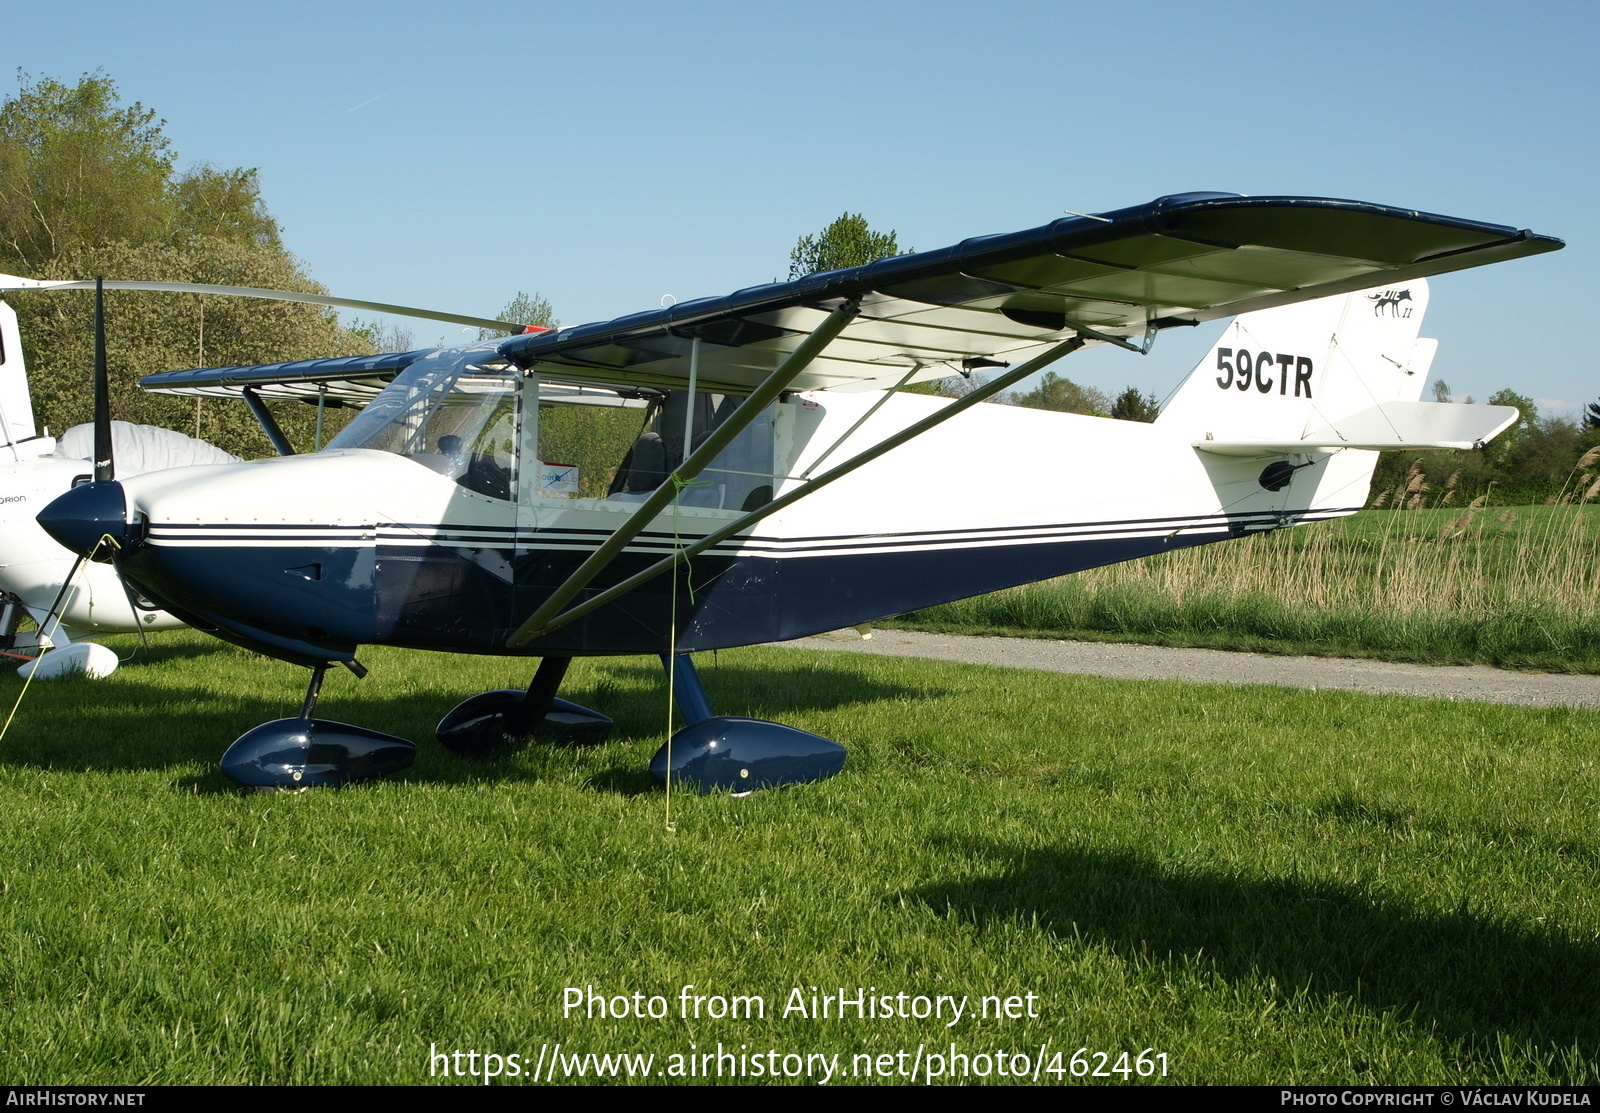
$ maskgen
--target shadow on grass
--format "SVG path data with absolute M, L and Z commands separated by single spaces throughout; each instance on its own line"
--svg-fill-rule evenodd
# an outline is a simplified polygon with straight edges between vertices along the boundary
M 1501 1065 L 1498 1036 L 1542 1050 L 1554 1072 L 1594 1076 L 1595 1002 L 1600 999 L 1600 945 L 1476 913 L 1467 898 L 1452 914 L 1418 912 L 1381 892 L 1314 879 L 1257 878 L 1175 869 L 1139 854 L 1069 849 L 1035 850 L 951 839 L 951 849 L 997 862 L 998 873 L 966 882 L 922 888 L 906 895 L 928 906 L 982 925 L 1035 921 L 1064 940 L 1103 945 L 1130 963 L 1158 968 L 1156 982 L 1210 974 L 1232 981 L 1272 978 L 1290 994 L 1303 993 L 1310 1002 L 1348 1000 L 1375 1014 L 1391 1012 L 1412 1025 L 1455 1042 L 1491 1071 Z M 1575 1063 L 1574 1046 L 1586 1061 Z
M 158 630 L 143 645 L 134 634 L 106 640 L 105 644 L 118 654 L 122 666 L 137 667 L 156 666 L 212 657 L 221 654 L 233 654 L 235 649 L 226 643 L 204 640 L 164 637 Z
M 587 784 L 597 791 L 620 796 L 633 797 L 658 793 L 662 790 L 645 768 L 631 768 L 618 766 L 598 773 L 588 778 Z
M 1313 816 L 1334 820 L 1350 827 L 1366 827 L 1391 836 L 1404 836 L 1415 830 L 1422 830 L 1447 839 L 1464 837 L 1497 843 L 1505 847 L 1536 847 L 1544 853 L 1600 870 L 1600 855 L 1592 845 L 1573 838 L 1554 838 L 1544 829 L 1529 823 L 1506 820 L 1487 821 L 1480 818 L 1466 825 L 1449 823 L 1439 816 L 1423 817 L 1410 810 L 1404 811 L 1375 803 L 1347 790 L 1341 790 L 1321 798 L 1310 811 Z
M 937 699 L 947 689 L 927 686 L 914 687 L 872 680 L 854 671 L 809 665 L 799 669 L 762 668 L 745 665 L 718 665 L 708 652 L 695 655 L 697 670 L 715 714 L 773 718 L 786 713 L 819 711 L 886 700 Z M 649 714 L 659 716 L 665 700 L 664 670 L 659 666 L 613 665 L 609 670 L 614 677 L 633 682 L 648 682 L 656 687 L 644 698 Z
M 239 791 L 217 768 L 216 762 L 237 737 L 258 724 L 298 714 L 300 691 L 291 672 L 280 699 L 238 694 L 197 684 L 193 673 L 168 677 L 155 668 L 124 671 L 105 681 L 73 678 L 30 687 L 14 724 L 0 743 L 0 766 L 31 767 L 67 772 L 156 770 L 201 764 L 206 773 L 177 772 L 172 783 L 180 790 L 205 794 Z M 323 698 L 318 717 L 353 723 L 417 742 L 417 761 L 401 778 L 414 782 L 529 781 L 576 774 L 597 790 L 632 795 L 655 790 L 643 765 L 663 737 L 666 692 L 661 669 L 630 664 L 601 666 L 598 682 L 562 690 L 563 696 L 612 716 L 617 726 L 610 741 L 597 747 L 564 747 L 535 742 L 528 748 L 485 760 L 465 759 L 443 750 L 433 739 L 437 721 L 472 691 L 419 690 L 400 695 L 368 695 L 349 687 Z M 829 710 L 852 705 L 927 696 L 930 692 L 880 682 L 846 669 L 810 668 L 793 674 L 745 665 L 706 670 L 706 685 L 719 711 L 768 717 Z M 22 684 L 0 683 L 0 714 L 16 699 Z M 622 761 L 626 747 L 648 744 L 636 772 Z M 170 658 L 187 655 L 184 646 L 172 646 Z

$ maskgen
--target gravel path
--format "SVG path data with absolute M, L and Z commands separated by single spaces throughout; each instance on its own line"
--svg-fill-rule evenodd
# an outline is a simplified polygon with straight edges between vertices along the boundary
M 1483 666 L 1423 666 L 1354 659 L 1276 656 L 1202 649 L 941 634 L 899 630 L 875 630 L 868 641 L 849 631 L 780 643 L 792 647 L 913 657 L 1129 679 L 1175 679 L 1199 682 L 1273 684 L 1312 689 L 1333 688 L 1372 693 L 1390 693 L 1451 700 L 1480 701 L 1531 706 L 1579 706 L 1600 708 L 1600 676 L 1524 673 Z

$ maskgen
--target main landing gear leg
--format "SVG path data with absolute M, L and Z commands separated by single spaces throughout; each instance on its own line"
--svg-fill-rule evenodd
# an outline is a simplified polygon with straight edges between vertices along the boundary
M 252 789 L 267 791 L 316 787 L 337 787 L 402 770 L 412 765 L 417 747 L 411 741 L 353 725 L 312 718 L 327 668 L 325 664 L 313 668 L 299 717 L 271 721 L 247 732 L 234 742 L 221 759 L 221 768 L 230 778 Z M 351 669 L 359 676 L 365 673 L 357 666 Z
M 526 692 L 506 689 L 484 692 L 465 700 L 443 718 L 435 731 L 442 746 L 464 756 L 485 757 L 515 746 L 532 737 L 567 745 L 586 745 L 606 741 L 613 727 L 611 718 L 556 696 L 572 658 L 552 655 L 543 659 Z
M 667 782 L 669 766 L 672 782 L 688 784 L 703 791 L 726 790 L 741 796 L 760 788 L 825 779 L 841 771 L 847 754 L 843 746 L 826 738 L 778 723 L 743 717 L 715 716 L 689 654 L 660 657 L 672 680 L 676 701 L 687 725 L 656 753 L 648 769 L 658 784 Z

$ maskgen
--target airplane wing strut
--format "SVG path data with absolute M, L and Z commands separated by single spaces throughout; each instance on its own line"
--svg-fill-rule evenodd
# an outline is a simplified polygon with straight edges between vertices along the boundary
M 887 438 L 788 493 L 748 513 L 573 608 L 548 619 L 542 626 L 535 624 L 544 612 L 557 610 L 547 601 L 507 642 L 514 648 L 577 620 L 695 556 L 876 459 L 900 445 L 959 415 L 1088 343 L 1086 336 L 1072 337 L 977 388 L 932 415 Z M 677 491 L 670 481 L 657 491 Z
M 739 406 L 668 478 L 636 511 L 562 583 L 512 636 L 508 644 L 519 646 L 532 638 L 606 566 L 679 495 L 682 486 L 700 474 L 736 436 L 761 414 L 860 312 L 860 298 L 852 298 L 833 311 Z

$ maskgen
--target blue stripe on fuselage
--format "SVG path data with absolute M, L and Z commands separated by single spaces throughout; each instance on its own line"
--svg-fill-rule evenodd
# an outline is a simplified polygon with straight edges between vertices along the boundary
M 589 554 L 589 545 L 517 551 L 503 538 L 477 546 L 439 541 L 426 545 L 295 543 L 288 528 L 270 544 L 161 545 L 156 538 L 127 562 L 131 579 L 149 597 L 226 627 L 240 626 L 346 652 L 351 645 L 373 643 L 449 651 L 510 655 L 659 653 L 666 649 L 673 606 L 673 577 L 664 575 L 577 622 L 512 652 L 504 644 L 511 631 Z M 687 576 L 680 572 L 676 605 L 679 651 L 698 651 L 799 637 L 1094 567 L 1220 540 L 1266 523 L 1218 518 L 1205 528 L 1162 533 L 1143 523 L 1108 523 L 1136 536 L 1107 537 L 1094 528 L 1071 527 L 1076 538 L 1022 540 L 1010 529 L 1012 539 L 971 542 L 855 538 L 816 545 L 828 551 L 805 556 L 705 555 L 694 558 Z M 625 552 L 580 596 L 580 600 L 657 562 L 659 552 Z

